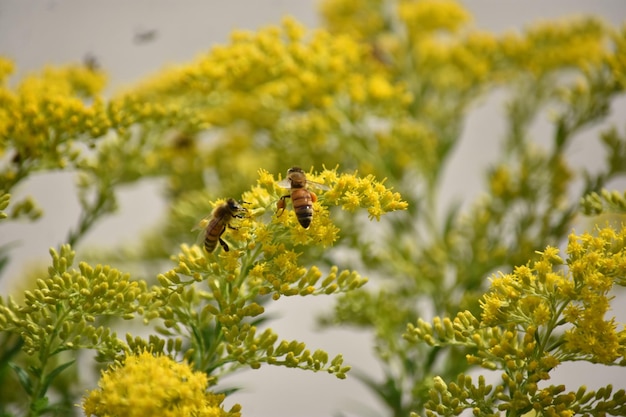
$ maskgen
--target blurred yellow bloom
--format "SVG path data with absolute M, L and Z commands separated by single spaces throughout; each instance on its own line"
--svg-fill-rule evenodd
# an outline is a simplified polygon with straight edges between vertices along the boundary
M 372 37 L 379 33 L 384 29 L 385 23 L 384 18 L 380 12 L 380 8 L 384 1 L 382 0 L 324 0 L 321 5 L 321 12 L 326 21 L 326 25 L 331 31 L 345 33 L 360 39 L 367 39 Z
M 15 68 L 13 61 L 3 57 L 0 57 L 0 85 L 3 85 L 6 81 L 6 80 L 13 72 Z
M 118 416 L 137 417 L 151 416 L 180 417 L 191 416 L 218 417 L 239 416 L 238 406 L 227 413 L 221 406 L 224 396 L 207 392 L 208 382 L 207 374 L 193 371 L 189 365 L 175 362 L 167 356 L 154 356 L 147 351 L 138 355 L 128 356 L 122 365 L 115 366 L 103 373 L 98 388 L 88 393 L 83 402 L 83 410 L 87 416 L 108 417 Z
M 470 15 L 458 2 L 451 0 L 404 0 L 399 3 L 398 8 L 398 16 L 407 26 L 413 39 L 419 38 L 422 34 L 442 30 L 454 33 L 472 19 Z

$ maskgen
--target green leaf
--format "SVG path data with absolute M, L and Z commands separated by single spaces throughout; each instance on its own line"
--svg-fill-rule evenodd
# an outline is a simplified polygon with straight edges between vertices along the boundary
M 4 351 L 0 355 L 0 370 L 7 366 L 9 366 L 11 358 L 21 351 L 20 350 L 23 345 L 23 340 L 21 337 L 12 335 L 6 333 L 4 338 L 0 341 L 2 342 Z M 1 266 L 0 269 L 1 272 Z
M 21 384 L 24 388 L 27 394 L 32 395 L 33 390 L 30 377 L 26 371 L 22 368 L 14 363 L 10 362 L 9 365 L 15 372 Z
M 72 360 L 70 361 L 60 365 L 49 373 L 45 378 L 43 384 L 42 389 L 44 393 L 48 391 L 47 390 L 50 384 L 54 379 L 59 374 L 64 370 L 70 366 L 76 361 Z

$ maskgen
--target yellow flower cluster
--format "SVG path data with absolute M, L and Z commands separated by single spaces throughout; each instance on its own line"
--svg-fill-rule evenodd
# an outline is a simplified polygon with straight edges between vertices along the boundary
M 10 189 L 13 184 L 22 179 L 28 170 L 35 167 L 62 168 L 75 161 L 79 154 L 79 148 L 74 145 L 74 141 L 82 136 L 93 138 L 102 136 L 111 126 L 104 104 L 96 96 L 104 86 L 105 79 L 102 74 L 80 66 L 71 66 L 63 68 L 47 68 L 38 74 L 32 74 L 21 81 L 14 90 L 6 86 L 6 78 L 11 70 L 10 62 L 3 59 L 0 63 L 0 73 L 2 81 L 0 88 L 0 156 L 9 148 L 16 152 L 11 157 L 14 163 L 0 172 L 0 188 Z
M 390 2 L 362 0 L 358 2 L 340 1 L 323 2 L 322 12 L 328 26 L 335 32 L 350 34 L 368 42 L 375 56 L 411 83 L 409 87 L 418 99 L 430 96 L 432 86 L 438 94 L 474 91 L 483 84 L 511 79 L 526 71 L 540 78 L 554 71 L 574 69 L 587 73 L 608 63 L 615 78 L 623 81 L 623 61 L 624 33 L 613 33 L 597 18 L 583 18 L 541 23 L 530 26 L 521 34 L 511 32 L 499 37 L 469 27 L 471 16 L 461 3 L 453 0 L 401 0 Z M 399 24 L 404 31 L 398 29 Z
M 626 358 L 626 329 L 619 330 L 614 318 L 606 320 L 604 317 L 610 308 L 610 292 L 615 284 L 626 285 L 624 274 L 626 267 L 626 227 L 618 232 L 611 228 L 599 229 L 597 235 L 586 233 L 579 236 L 571 235 L 567 248 L 569 269 L 571 274 L 572 283 L 563 290 L 572 300 L 564 311 L 564 317 L 569 323 L 573 324 L 573 328 L 566 331 L 564 349 L 573 355 L 580 355 L 596 362 L 611 363 L 620 358 Z
M 213 126 L 229 126 L 236 120 L 245 120 L 255 126 L 271 129 L 284 111 L 309 109 L 313 107 L 322 109 L 337 105 L 336 101 L 347 97 L 359 102 L 391 102 L 397 99 L 397 91 L 387 80 L 375 75 L 371 80 L 362 64 L 368 49 L 346 36 L 333 36 L 325 30 L 318 30 L 307 36 L 307 31 L 292 19 L 285 19 L 281 27 L 271 26 L 255 33 L 245 32 L 233 32 L 230 45 L 215 47 L 208 53 L 198 58 L 194 63 L 167 71 L 138 89 L 128 93 L 128 97 L 145 102 L 147 98 L 159 97 L 169 111 L 186 109 L 193 112 L 198 123 L 203 122 Z M 363 90 L 362 85 L 370 85 Z
M 207 263 L 201 250 L 185 247 L 177 271 L 198 280 L 199 271 L 223 269 L 227 275 L 235 277 L 237 284 L 245 278 L 244 272 L 251 268 L 253 282 L 259 279 L 270 285 L 261 292 L 288 295 L 330 292 L 362 285 L 365 281 L 355 276 L 349 279 L 342 272 L 339 286 L 329 287 L 335 278 L 325 280 L 326 284 L 319 288 L 312 286 L 322 277 L 319 271 L 313 274 L 298 264 L 302 246 L 325 248 L 332 245 L 339 237 L 339 230 L 332 220 L 328 206 L 338 205 L 351 212 L 359 208 L 366 208 L 371 218 L 379 219 L 383 213 L 407 209 L 407 203 L 401 200 L 399 193 L 395 193 L 369 175 L 363 179 L 351 174 L 338 175 L 336 170 L 325 170 L 318 174 L 307 173 L 308 190 L 319 193 L 319 201 L 314 202 L 312 222 L 304 233 L 295 213 L 289 206 L 284 211 L 277 208 L 277 204 L 282 197 L 291 195 L 289 189 L 279 185 L 281 181 L 265 170 L 260 170 L 257 185 L 242 195 L 242 203 L 246 210 L 244 218 L 235 220 L 223 238 L 233 243 L 230 251 L 218 253 L 210 262 L 217 262 L 215 267 Z M 208 224 L 211 219 L 205 219 L 204 225 Z M 221 204 L 219 199 L 215 204 Z M 259 256 L 263 259 L 260 263 Z
M 454 33 L 461 29 L 471 18 L 469 13 L 457 2 L 453 0 L 404 0 L 399 2 L 398 7 L 398 16 L 408 29 L 410 38 L 416 40 L 426 35 L 431 35 L 436 32 L 442 31 Z
M 115 366 L 103 373 L 99 383 L 99 388 L 92 391 L 85 397 L 82 407 L 87 416 L 106 417 L 120 416 L 137 417 L 155 416 L 176 417 L 196 416 L 201 417 L 240 417 L 240 406 L 236 405 L 229 411 L 225 411 L 221 405 L 225 395 L 218 395 L 207 391 L 208 381 L 206 374 L 195 371 L 186 363 L 178 363 L 166 356 L 154 355 L 147 351 L 140 354 L 126 357 L 123 364 Z
M 360 208 L 366 208 L 370 219 L 380 220 L 380 216 L 385 213 L 400 210 L 406 210 L 408 206 L 407 202 L 402 201 L 400 194 L 391 190 L 384 186 L 384 179 L 382 182 L 376 181 L 373 175 L 369 175 L 365 177 L 361 178 L 351 174 L 343 174 L 338 177 L 335 171 L 327 171 L 321 175 L 330 183 L 333 184 L 332 188 L 323 195 L 323 201 L 327 204 L 341 206 L 345 211 L 353 212 Z
M 421 320 L 409 326 L 404 338 L 413 343 L 423 341 L 433 346 L 464 345 L 476 349 L 466 357 L 470 364 L 477 364 L 487 369 L 501 369 L 503 385 L 493 392 L 490 387 L 479 395 L 471 379 L 459 384 L 436 387 L 437 395 L 432 397 L 425 407 L 445 414 L 444 410 L 461 410 L 491 403 L 486 409 L 511 410 L 541 410 L 548 415 L 565 415 L 572 410 L 582 414 L 587 410 L 605 406 L 616 410 L 623 406 L 626 398 L 617 394 L 611 399 L 610 387 L 606 394 L 586 393 L 584 386 L 576 393 L 561 394 L 564 388 L 552 386 L 540 388 L 539 383 L 550 378 L 550 371 L 564 361 L 586 361 L 608 364 L 626 360 L 626 329 L 619 330 L 614 318 L 604 319 L 609 307 L 610 292 L 614 285 L 626 285 L 624 274 L 626 267 L 626 226 L 618 231 L 609 227 L 600 229 L 594 234 L 570 235 L 565 262 L 556 248 L 547 247 L 534 262 L 518 267 L 511 274 L 500 274 L 492 279 L 491 290 L 481 300 L 482 315 L 480 321 L 469 311 L 459 313 L 453 319 L 436 317 L 431 324 Z M 603 405 L 593 403 L 599 400 Z
M 325 26 L 332 32 L 345 33 L 357 39 L 371 39 L 384 30 L 386 23 L 380 9 L 385 2 L 382 0 L 326 0 L 321 3 L 320 11 L 325 20 Z
M 555 70 L 562 70 L 568 68 L 575 68 L 585 71 L 597 66 L 605 61 L 610 52 L 607 46 L 608 35 L 607 30 L 602 22 L 594 18 L 583 18 L 559 22 L 554 21 L 536 24 L 528 28 L 522 37 L 512 33 L 505 36 L 502 41 L 501 50 L 506 57 L 517 64 L 519 68 L 527 70 L 536 75 L 540 76 Z
M 515 323 L 524 331 L 526 326 L 547 327 L 552 332 L 562 318 L 574 326 L 564 333 L 564 351 L 560 358 L 586 358 L 595 362 L 612 363 L 626 354 L 626 330 L 618 331 L 616 321 L 604 318 L 609 308 L 609 292 L 615 284 L 624 285 L 624 280 L 620 272 L 626 268 L 626 252 L 624 244 L 626 237 L 626 227 L 618 233 L 609 227 L 598 231 L 597 237 L 590 234 L 570 235 L 567 251 L 568 272 L 557 268 L 564 263 L 559 254 L 559 249 L 549 247 L 541 254 L 541 258 L 528 266 L 517 267 L 514 272 L 493 278 L 491 291 L 481 301 L 483 323 L 490 326 Z
M 362 178 L 354 174 L 337 174 L 336 170 L 325 170 L 316 174 L 312 172 L 307 174 L 308 190 L 318 194 L 319 201 L 315 202 L 313 220 L 307 233 L 301 233 L 301 227 L 294 212 L 280 213 L 272 217 L 272 225 L 289 230 L 287 238 L 272 242 L 273 236 L 269 235 L 267 229 L 261 229 L 261 240 L 258 235 L 255 241 L 262 244 L 267 244 L 270 251 L 277 250 L 276 243 L 286 244 L 291 243 L 295 244 L 320 245 L 324 247 L 332 245 L 338 237 L 339 231 L 330 218 L 329 206 L 337 205 L 348 211 L 353 212 L 360 208 L 367 209 L 370 218 L 379 220 L 381 215 L 394 211 L 407 209 L 408 204 L 402 200 L 400 194 L 386 187 L 383 182 L 379 182 L 371 175 Z M 281 179 L 276 179 L 265 170 L 260 170 L 259 175 L 258 185 L 249 192 L 244 193 L 242 197 L 248 204 L 252 211 L 261 214 L 276 212 L 276 204 L 281 197 L 289 194 L 289 190 L 280 186 Z M 282 235 L 283 231 L 277 234 Z

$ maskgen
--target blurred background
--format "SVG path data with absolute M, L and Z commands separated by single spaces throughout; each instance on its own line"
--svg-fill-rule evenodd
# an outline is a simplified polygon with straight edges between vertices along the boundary
M 309 0 L 235 0 L 227 2 L 214 0 L 175 2 L 156 0 L 89 2 L 78 0 L 39 1 L 31 0 L 0 0 L 0 54 L 15 60 L 17 68 L 14 80 L 46 65 L 60 65 L 94 59 L 109 75 L 108 94 L 118 91 L 169 65 L 188 61 L 214 44 L 227 42 L 229 33 L 236 29 L 256 29 L 279 21 L 289 14 L 308 27 L 318 26 L 317 2 Z M 328 375 L 266 366 L 256 371 L 250 370 L 224 379 L 221 384 L 243 387 L 241 391 L 227 399 L 226 404 L 241 403 L 245 417 L 268 416 L 385 415 L 384 409 L 355 378 L 340 380 Z M 44 210 L 44 216 L 35 223 L 3 225 L 0 245 L 15 241 L 10 263 L 0 280 L 0 293 L 7 293 L 31 263 L 47 263 L 49 248 L 61 242 L 79 214 L 79 205 L 67 203 L 76 200 L 73 176 L 69 173 L 33 175 L 17 192 L 18 196 L 32 194 Z M 376 375 L 378 363 L 373 360 L 369 335 L 346 329 L 318 330 L 315 326 L 315 316 L 329 308 L 332 299 L 308 298 L 283 298 L 271 308 L 276 319 L 270 326 L 283 338 L 302 340 L 310 349 L 323 348 L 332 355 L 342 353 L 347 363 Z M 622 0 L 571 0 L 493 1 L 462 1 L 473 16 L 476 27 L 498 33 L 519 28 L 538 19 L 549 19 L 582 13 L 598 15 L 614 25 L 623 23 L 626 18 L 626 3 Z M 497 101 L 487 100 L 469 116 L 460 145 L 453 157 L 443 185 L 443 199 L 475 198 L 478 194 L 480 169 L 496 155 L 490 152 L 490 141 L 497 140 L 501 121 L 495 116 L 498 112 Z M 100 222 L 83 242 L 83 246 L 105 246 L 135 239 L 140 231 L 153 227 L 164 214 L 166 207 L 160 197 L 161 183 L 145 180 L 140 185 L 123 189 L 119 196 L 120 208 L 118 213 Z M 554 374 L 553 384 L 576 381 L 590 387 L 611 382 L 620 387 L 626 386 L 626 375 L 622 369 L 594 367 L 590 372 L 585 366 L 568 367 L 565 363 Z M 591 166 L 602 161 L 599 149 L 585 147 L 584 140 L 578 140 L 569 152 L 572 162 Z M 615 111 L 609 120 L 621 126 L 626 118 L 626 103 L 623 98 L 615 103 Z M 626 322 L 626 302 L 614 303 L 623 310 L 614 312 L 621 322 Z M 594 137 L 598 132 L 591 129 L 584 134 Z M 195 236 L 190 233 L 189 243 L 193 243 Z

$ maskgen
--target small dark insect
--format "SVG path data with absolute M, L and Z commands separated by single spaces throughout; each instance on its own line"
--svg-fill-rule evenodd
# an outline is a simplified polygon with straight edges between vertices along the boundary
M 155 28 L 151 30 L 142 30 L 136 31 L 134 35 L 133 40 L 135 44 L 142 44 L 151 42 L 155 40 L 157 36 L 158 32 Z
M 83 65 L 89 70 L 94 72 L 100 70 L 101 65 L 100 64 L 97 58 L 94 54 L 90 53 L 87 53 L 83 58 Z

